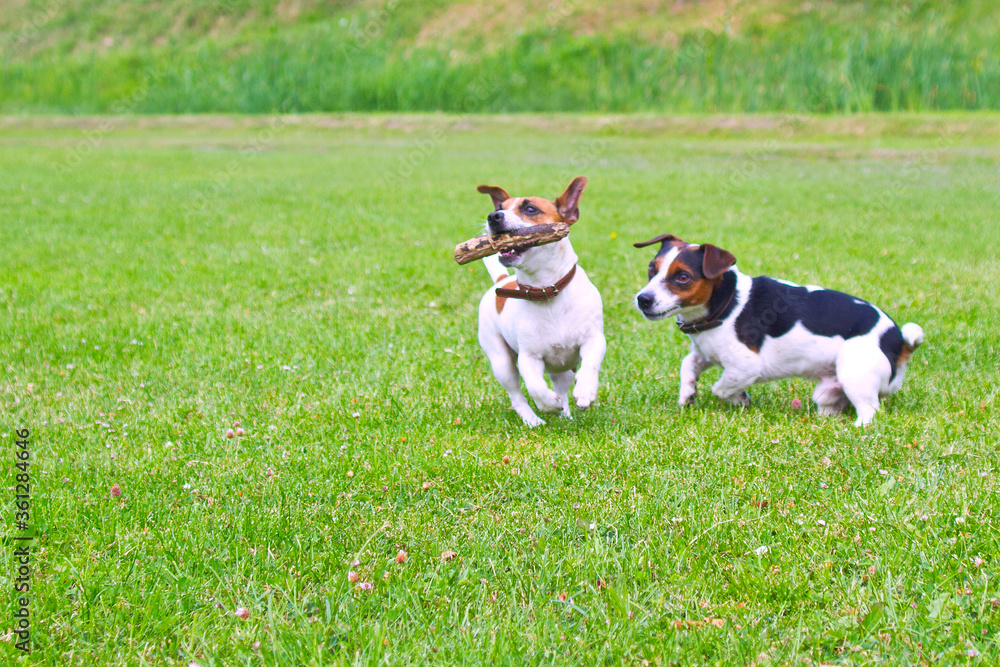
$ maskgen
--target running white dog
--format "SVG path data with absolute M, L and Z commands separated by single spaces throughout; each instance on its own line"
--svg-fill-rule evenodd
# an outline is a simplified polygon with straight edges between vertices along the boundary
M 597 398 L 599 372 L 606 350 L 601 296 L 578 263 L 568 237 L 555 243 L 531 248 L 518 248 L 483 259 L 495 284 L 482 297 L 479 310 L 479 342 L 489 360 L 496 379 L 509 395 L 513 408 L 530 428 L 546 423 L 531 408 L 521 391 L 520 377 L 539 411 L 571 417 L 568 395 L 575 378 L 573 397 L 578 408 L 585 411 Z M 487 218 L 487 229 L 492 235 L 544 223 L 565 222 L 573 225 L 579 218 L 578 202 L 588 181 L 582 176 L 574 179 L 562 194 L 553 201 L 537 197 L 512 197 L 500 187 L 481 185 L 477 191 L 490 195 L 495 209 Z M 547 371 L 553 387 L 548 386 L 544 375 Z
M 909 358 L 924 338 L 921 326 L 909 322 L 901 328 L 879 308 L 847 294 L 810 285 L 802 286 L 764 276 L 752 278 L 736 270 L 734 255 L 713 245 L 689 244 L 670 234 L 633 245 L 641 248 L 658 242 L 662 246 L 648 268 L 649 283 L 636 295 L 635 304 L 647 319 L 657 320 L 677 314 L 679 328 L 691 339 L 691 350 L 682 362 L 679 401 L 682 406 L 694 401 L 698 377 L 708 366 L 721 365 L 724 371 L 713 387 L 713 394 L 736 405 L 750 405 L 746 389 L 758 382 L 797 376 L 819 379 L 812 397 L 822 415 L 837 414 L 853 403 L 857 414 L 856 426 L 869 424 L 879 408 L 879 398 L 900 390 Z

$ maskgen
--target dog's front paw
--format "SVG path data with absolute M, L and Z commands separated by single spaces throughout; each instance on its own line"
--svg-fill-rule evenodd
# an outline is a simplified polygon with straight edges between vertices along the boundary
M 873 410 L 857 410 L 857 418 L 853 425 L 856 427 L 862 428 L 871 424 L 874 419 L 876 412 Z
M 697 388 L 693 383 L 690 385 L 686 385 L 680 390 L 678 401 L 679 406 L 683 407 L 694 403 L 697 396 Z
M 533 415 L 529 418 L 523 418 L 524 424 L 530 428 L 534 428 L 540 426 L 545 425 L 547 422 L 536 415 Z
M 584 411 L 591 407 L 596 400 L 597 396 L 597 387 L 582 387 L 578 386 L 574 388 L 573 396 L 577 407 L 580 411 Z
M 545 420 L 542 419 L 532 412 L 529 411 L 527 414 L 520 414 L 521 417 L 525 425 L 530 428 L 534 428 L 546 424 Z
M 712 390 L 713 394 L 720 399 L 740 407 L 748 407 L 750 404 L 750 395 L 745 391 L 733 393 L 732 384 L 724 382 L 722 378 L 713 385 Z
M 547 413 L 558 413 L 563 410 L 563 406 L 557 394 L 551 390 L 545 393 L 533 396 L 536 406 L 541 411 Z
M 537 415 L 535 413 L 528 404 L 522 397 L 518 396 L 521 400 L 514 403 L 512 406 L 525 425 L 531 428 L 543 425 L 547 423 Z
M 749 394 L 745 391 L 734 396 L 729 399 L 732 404 L 739 407 L 749 407 L 751 404 L 751 400 Z

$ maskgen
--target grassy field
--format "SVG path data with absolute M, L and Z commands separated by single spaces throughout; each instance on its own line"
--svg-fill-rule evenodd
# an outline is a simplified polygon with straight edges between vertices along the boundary
M 559 0 L 536 3 L 496 0 L 486 5 L 468 0 L 154 0 L 13 0 L 0 4 L 0 113 L 147 113 L 363 111 L 509 111 L 844 112 L 1000 109 L 1000 55 L 995 47 L 1000 15 L 995 0 L 753 0 L 620 0 L 612 5 L 600 0 Z
M 10 481 L 4 516 L 13 515 L 14 428 L 32 429 L 33 653 L 16 664 L 102 665 L 427 664 L 943 664 L 998 661 L 997 384 L 1000 125 L 996 116 L 664 117 L 363 116 L 0 119 L 0 288 L 1 440 Z M 630 244 L 662 232 L 720 245 L 736 254 L 741 269 L 854 292 L 927 332 L 905 384 L 866 431 L 814 413 L 809 382 L 797 380 L 756 387 L 750 409 L 733 409 L 706 394 L 685 411 L 675 407 L 677 376 L 686 341 L 670 323 L 649 324 L 630 305 L 651 254 Z M 452 245 L 477 233 L 490 206 L 477 183 L 553 197 L 578 173 L 591 179 L 571 239 L 603 298 L 609 347 L 598 402 L 590 411 L 528 431 L 509 407 L 476 343 L 476 305 L 489 280 L 482 266 L 458 267 L 451 258 Z M 8 517 L 0 585 L 11 592 L 16 530 Z M 9 628 L 16 604 L 8 592 L 0 611 Z M 14 638 L 7 631 L 1 651 L 15 664 Z

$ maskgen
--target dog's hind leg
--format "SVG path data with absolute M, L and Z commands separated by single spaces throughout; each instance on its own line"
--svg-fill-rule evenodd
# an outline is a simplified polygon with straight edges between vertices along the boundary
M 873 374 L 863 375 L 840 379 L 847 397 L 856 409 L 857 415 L 855 426 L 865 426 L 872 421 L 880 406 L 879 391 L 880 379 Z
M 562 407 L 561 414 L 563 416 L 572 419 L 569 403 L 569 390 L 573 383 L 576 373 L 571 370 L 560 373 L 550 373 L 550 377 L 552 381 L 553 388 L 557 396 Z
M 848 405 L 849 401 L 843 391 L 842 387 L 835 376 L 821 378 L 812 395 L 812 399 L 816 403 L 818 410 L 818 414 L 824 416 L 830 416 L 841 413 Z
M 855 407 L 857 414 L 856 426 L 864 426 L 872 421 L 880 405 L 879 396 L 881 387 L 888 384 L 890 372 L 889 362 L 879 348 L 868 345 L 860 337 L 846 341 L 838 356 L 836 366 L 837 378 L 846 396 Z
M 521 390 L 519 373 L 514 352 L 499 335 L 480 334 L 480 344 L 490 363 L 494 376 L 503 389 L 507 391 L 512 407 L 522 419 L 527 426 L 534 427 L 545 424 L 544 420 L 537 416 L 530 406 Z

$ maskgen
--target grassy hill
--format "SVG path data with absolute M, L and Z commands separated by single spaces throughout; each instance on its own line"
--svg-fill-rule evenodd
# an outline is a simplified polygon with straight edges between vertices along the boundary
M 64 1 L 16 0 L 0 4 L 0 112 L 265 112 L 382 110 L 517 111 L 784 111 L 807 112 L 1000 108 L 999 10 L 993 0 L 859 0 L 852 2 L 791 2 L 787 0 L 628 0 L 612 3 L 589 0 L 556 0 L 547 3 L 501 0 L 488 4 L 446 1 L 256 0 Z

